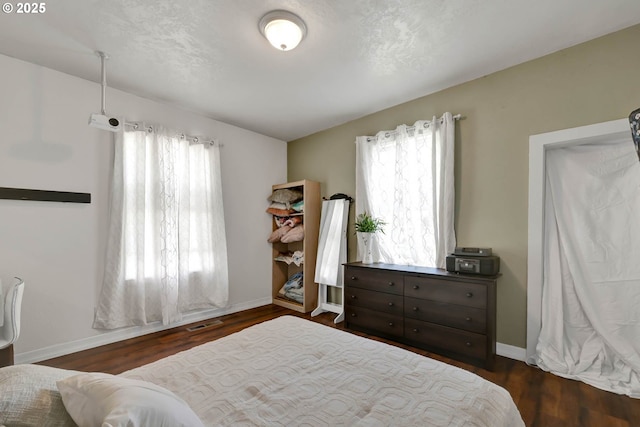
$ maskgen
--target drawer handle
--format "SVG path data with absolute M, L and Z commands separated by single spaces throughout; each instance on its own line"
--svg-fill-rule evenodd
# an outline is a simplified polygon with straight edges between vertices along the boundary
M 472 318 L 471 317 L 467 317 L 464 319 L 468 322 L 471 322 L 472 320 Z
M 418 328 L 414 328 L 413 331 L 414 333 L 418 333 L 419 332 Z
M 393 302 L 389 302 L 388 305 L 389 306 L 391 307 L 395 305 L 394 304 Z
M 471 292 L 469 292 L 465 295 L 469 298 L 473 297 L 473 293 Z
M 357 277 L 355 276 L 351 276 L 351 280 L 353 281 L 357 280 Z
M 394 286 L 394 282 L 388 282 L 388 286 Z
M 414 285 L 413 288 L 414 290 L 418 290 L 419 288 L 419 286 L 418 285 Z
M 355 295 L 351 295 L 351 299 L 355 299 L 358 297 Z
M 470 342 L 466 342 L 466 346 L 469 347 L 473 346 L 472 345 L 472 343 Z
M 414 310 L 412 311 L 419 311 L 419 309 L 420 308 L 416 307 L 411 308 Z
M 351 313 L 351 317 L 357 317 L 357 314 L 355 313 Z
M 394 325 L 394 323 L 393 322 L 389 322 L 388 326 L 389 325 L 391 327 L 395 326 Z

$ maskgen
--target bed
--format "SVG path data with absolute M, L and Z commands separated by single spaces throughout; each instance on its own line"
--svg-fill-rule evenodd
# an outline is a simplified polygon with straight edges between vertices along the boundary
M 467 426 L 516 427 L 525 425 L 512 399 L 506 390 L 469 372 L 406 350 L 293 316 L 284 316 L 249 327 L 239 332 L 115 376 L 91 373 L 85 374 L 41 366 L 25 365 L 0 369 L 0 423 L 10 427 L 12 419 L 2 419 L 6 411 L 14 411 L 14 418 L 26 403 L 6 401 L 26 392 L 13 383 L 14 390 L 7 390 L 7 369 L 39 371 L 29 375 L 22 372 L 14 383 L 26 382 L 22 389 L 36 388 L 29 395 L 32 400 L 46 399 L 49 403 L 35 412 L 47 413 L 50 420 L 61 417 L 58 424 L 52 422 L 31 425 L 74 425 L 63 403 L 76 421 L 94 423 L 98 418 L 77 418 L 78 412 L 101 412 L 96 417 L 105 417 L 105 411 L 117 412 L 133 425 L 161 425 L 160 418 L 144 422 L 139 420 L 155 415 L 152 411 L 163 410 L 176 419 L 163 425 L 250 426 Z M 131 414 L 155 399 L 139 396 L 143 392 L 162 393 L 159 403 L 145 415 Z M 94 392 L 105 381 L 112 381 L 113 389 Z M 142 386 L 135 393 L 126 392 L 131 385 Z M 30 376 L 46 379 L 36 386 Z M 124 402 L 131 407 L 126 410 L 117 407 Z M 23 419 L 36 415 L 22 413 Z M 115 401 L 107 403 L 106 396 Z M 95 409 L 99 405 L 111 407 Z

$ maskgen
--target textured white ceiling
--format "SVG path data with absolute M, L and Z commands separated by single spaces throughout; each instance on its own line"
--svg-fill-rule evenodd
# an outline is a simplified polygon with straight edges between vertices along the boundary
M 95 50 L 108 52 L 107 71 L 108 86 L 189 109 L 203 115 L 283 140 L 292 140 L 490 73 L 635 24 L 640 23 L 640 0 L 246 0 L 53 0 L 46 3 L 46 13 L 35 15 L 0 14 L 0 53 L 97 82 L 100 82 L 100 62 Z M 266 12 L 282 8 L 298 14 L 307 23 L 308 35 L 298 48 L 289 52 L 280 52 L 271 47 L 258 31 L 258 21 Z

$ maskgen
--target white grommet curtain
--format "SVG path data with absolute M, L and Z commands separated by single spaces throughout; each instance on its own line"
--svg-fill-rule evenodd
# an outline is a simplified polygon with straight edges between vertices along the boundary
M 446 268 L 446 258 L 455 248 L 454 212 L 455 202 L 454 169 L 454 119 L 451 113 L 445 113 L 442 118 L 418 121 L 412 126 L 400 125 L 395 130 L 378 132 L 375 137 L 362 136 L 356 137 L 356 215 L 366 212 L 375 218 L 379 218 L 387 223 L 383 233 L 376 233 L 377 245 L 373 251 L 373 262 L 378 262 Z M 363 260 L 362 245 L 358 244 L 358 257 Z
M 104 279 L 93 326 L 100 329 L 110 329 L 159 321 L 166 325 L 179 321 L 184 313 L 193 310 L 227 306 L 228 299 L 228 276 L 227 253 L 221 182 L 219 145 L 213 141 L 199 142 L 162 127 L 142 127 L 137 130 L 127 130 L 116 135 L 109 234 Z

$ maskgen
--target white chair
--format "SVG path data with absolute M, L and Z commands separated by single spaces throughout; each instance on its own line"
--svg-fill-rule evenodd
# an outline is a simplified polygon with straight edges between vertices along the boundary
M 24 289 L 24 281 L 16 277 L 17 282 L 8 291 L 5 299 L 4 314 L 4 320 L 3 324 L 0 328 L 0 367 L 13 364 L 13 344 L 18 338 L 20 331 L 21 305 Z

